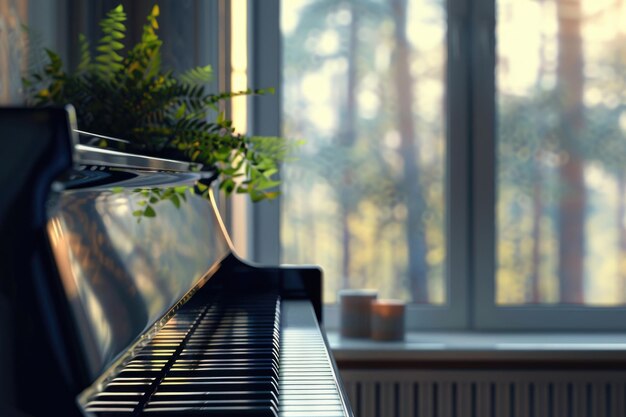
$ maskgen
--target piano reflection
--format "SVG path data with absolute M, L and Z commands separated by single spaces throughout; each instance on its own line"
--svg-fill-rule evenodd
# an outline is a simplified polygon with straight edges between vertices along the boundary
M 191 170 L 189 164 L 81 145 L 71 109 L 37 109 L 5 108 L 0 110 L 1 153 L 0 188 L 1 277 L 0 282 L 0 416 L 352 416 L 321 326 L 321 271 L 315 267 L 257 267 L 238 260 L 218 212 L 212 190 L 213 171 Z

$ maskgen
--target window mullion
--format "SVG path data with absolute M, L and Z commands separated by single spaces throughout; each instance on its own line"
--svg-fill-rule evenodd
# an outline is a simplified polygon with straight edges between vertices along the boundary
M 471 31 L 470 54 L 471 58 L 471 81 L 470 112 L 472 122 L 470 144 L 472 201 L 471 206 L 472 235 L 471 240 L 472 277 L 473 327 L 480 328 L 485 317 L 494 306 L 495 294 L 495 170 L 496 164 L 495 117 L 495 0 L 476 0 L 473 4 L 470 23 Z
M 468 327 L 470 314 L 469 309 L 471 304 L 467 294 L 471 275 L 470 260 L 470 199 L 471 195 L 469 145 L 470 119 L 470 109 L 468 105 L 470 60 L 469 47 L 468 0 L 449 0 L 447 4 L 448 28 L 447 44 L 448 52 L 447 79 L 447 194 L 446 202 L 447 216 L 447 274 L 449 294 L 449 308 L 450 320 L 454 327 Z
M 280 0 L 267 0 L 262 2 L 254 1 L 248 1 L 249 18 L 249 57 L 248 74 L 250 88 L 277 88 L 276 94 L 259 96 L 253 96 L 250 101 L 251 105 L 249 113 L 249 134 L 264 136 L 281 136 L 280 117 L 281 108 L 280 101 L 281 92 L 280 87 L 281 79 L 280 4 Z M 255 203 L 250 206 L 251 225 L 249 229 L 249 237 L 251 241 L 251 260 L 266 264 L 278 264 L 280 260 L 280 196 L 274 200 Z

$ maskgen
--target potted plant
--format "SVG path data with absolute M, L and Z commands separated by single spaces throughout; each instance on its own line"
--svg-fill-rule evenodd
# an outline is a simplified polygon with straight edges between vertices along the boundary
M 82 34 L 79 38 L 80 62 L 73 72 L 65 71 L 60 56 L 52 51 L 46 50 L 49 61 L 42 69 L 30 71 L 24 79 L 25 92 L 31 104 L 40 106 L 71 103 L 76 109 L 79 128 L 83 130 L 129 141 L 132 150 L 140 149 L 144 153 L 168 157 L 181 157 L 217 169 L 221 188 L 226 192 L 248 193 L 253 201 L 276 197 L 278 181 L 274 179 L 279 163 L 287 155 L 289 144 L 284 139 L 268 137 L 251 137 L 236 132 L 232 124 L 219 109 L 219 103 L 238 95 L 273 93 L 273 90 L 251 90 L 213 94 L 207 92 L 206 85 L 211 79 L 212 72 L 210 66 L 193 68 L 179 76 L 161 67 L 161 39 L 157 36 L 159 8 L 154 6 L 144 26 L 140 41 L 121 55 L 124 45 L 126 16 L 121 4 L 110 11 L 100 23 L 103 34 L 96 46 L 97 55 L 92 56 L 88 42 Z

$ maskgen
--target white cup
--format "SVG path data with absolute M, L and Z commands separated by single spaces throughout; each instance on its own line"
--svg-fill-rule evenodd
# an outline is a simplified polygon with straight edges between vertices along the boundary
M 370 306 L 372 301 L 376 299 L 378 291 L 370 289 L 361 289 L 357 290 L 347 289 L 339 291 L 339 296 L 341 307 L 341 321 L 340 332 L 343 337 L 360 338 L 368 338 L 370 335 Z

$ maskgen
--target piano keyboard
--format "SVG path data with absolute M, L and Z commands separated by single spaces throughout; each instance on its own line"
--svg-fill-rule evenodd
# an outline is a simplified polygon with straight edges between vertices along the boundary
M 279 416 L 286 417 L 340 417 L 348 415 L 338 390 L 339 385 L 335 375 L 327 349 L 316 320 L 310 303 L 306 301 L 285 301 L 282 305 L 282 326 L 280 374 L 279 381 Z
M 336 379 L 324 341 L 309 301 L 281 301 L 274 293 L 251 296 L 239 296 L 234 300 L 202 306 L 193 303 L 194 299 L 178 311 L 174 316 L 139 353 L 127 362 L 119 373 L 85 403 L 83 410 L 99 417 L 146 416 L 209 416 L 336 417 L 347 415 L 339 393 Z

